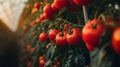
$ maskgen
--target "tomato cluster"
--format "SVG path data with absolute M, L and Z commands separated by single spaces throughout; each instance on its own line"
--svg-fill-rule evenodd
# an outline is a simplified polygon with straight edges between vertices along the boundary
M 95 49 L 93 48 L 100 46 L 101 38 L 101 36 L 105 35 L 106 31 L 108 33 L 110 33 L 110 37 L 112 42 L 112 46 L 116 53 L 120 54 L 120 50 L 118 49 L 120 49 L 119 44 L 120 46 L 120 30 L 119 23 L 118 22 L 120 21 L 116 21 L 112 19 L 114 18 L 106 17 L 106 22 L 105 23 L 99 19 L 94 19 L 90 21 L 83 27 L 82 32 L 82 36 L 84 43 L 85 41 L 86 47 L 91 51 Z M 117 25 L 119 26 L 116 26 Z
M 39 60 L 39 67 L 44 67 L 46 62 L 45 57 L 43 54 L 41 57 L 40 55 L 38 62 Z
M 66 24 L 64 25 L 65 27 L 64 27 L 64 32 L 61 31 L 60 30 L 56 30 L 56 29 L 51 29 L 48 34 L 47 33 L 43 32 L 39 35 L 39 41 L 44 42 L 48 39 L 50 40 L 51 42 L 56 42 L 56 43 L 58 46 L 65 46 L 67 45 L 70 44 L 70 45 L 77 45 L 80 44 L 82 40 L 82 34 L 81 34 L 81 30 L 79 28 L 72 28 L 72 29 L 69 29 L 70 26 L 69 24 Z M 48 38 L 49 37 L 49 38 Z
M 42 2 L 35 2 L 33 6 L 32 13 L 33 13 L 37 12 L 42 4 Z
M 79 0 L 81 1 L 77 0 L 54 0 L 54 2 L 52 4 L 48 3 L 47 2 L 43 8 L 43 13 L 41 13 L 39 19 L 37 17 L 37 23 L 38 21 L 41 22 L 46 19 L 52 19 L 53 18 L 55 13 L 61 10 L 65 7 L 67 7 L 67 8 L 70 12 L 74 12 L 78 10 L 79 10 L 79 6 L 76 5 L 80 5 L 80 6 L 89 4 L 92 0 L 87 0 L 83 1 Z M 39 2 L 35 3 L 34 7 L 38 9 L 39 7 L 39 3 L 37 3 Z

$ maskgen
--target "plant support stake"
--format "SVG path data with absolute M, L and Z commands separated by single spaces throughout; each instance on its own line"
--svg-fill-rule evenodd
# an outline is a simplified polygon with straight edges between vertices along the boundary
M 87 23 L 88 19 L 87 7 L 83 5 L 82 7 L 84 16 L 84 20 L 85 24 Z

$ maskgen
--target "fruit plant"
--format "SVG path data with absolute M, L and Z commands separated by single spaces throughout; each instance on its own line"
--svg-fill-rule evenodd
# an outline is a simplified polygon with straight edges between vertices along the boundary
M 30 17 L 27 19 L 27 23 L 18 31 L 19 35 L 19 40 L 21 49 L 20 52 L 21 52 L 20 57 L 20 62 L 19 67 L 118 67 L 120 60 L 119 62 L 120 56 L 120 9 L 120 5 L 119 0 L 108 0 L 110 1 L 102 0 L 74 0 L 38 0 L 32 1 L 34 0 L 29 0 L 27 4 L 32 4 L 32 8 L 31 7 L 28 9 L 32 9 L 30 14 L 29 13 Z

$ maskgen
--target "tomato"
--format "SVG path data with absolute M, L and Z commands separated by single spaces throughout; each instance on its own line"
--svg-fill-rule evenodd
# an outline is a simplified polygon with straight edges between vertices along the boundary
M 62 9 L 57 8 L 54 3 L 51 5 L 51 6 L 54 12 L 57 12 L 61 10 Z
M 47 19 L 52 19 L 54 15 L 50 14 L 43 13 L 44 18 Z
M 40 16 L 40 20 L 39 18 L 40 22 L 41 22 L 45 20 L 46 19 L 42 13 Z
M 28 29 L 27 26 L 23 26 L 23 32 L 27 32 Z
M 120 55 L 120 27 L 116 29 L 115 29 L 112 36 L 112 45 L 115 52 Z
M 74 2 L 75 3 L 80 6 L 89 4 L 92 0 L 73 0 Z
M 60 62 L 58 61 L 56 61 L 54 65 L 54 67 L 60 67 Z
M 40 5 L 40 3 L 39 2 L 35 2 L 34 7 L 35 8 L 39 9 Z
M 54 0 L 54 4 L 58 9 L 62 9 L 64 7 L 68 5 L 68 1 L 70 0 Z
M 82 38 L 83 38 L 84 42 L 88 43 L 88 44 L 90 44 L 91 46 L 97 46 L 99 44 L 100 37 L 103 33 L 105 28 L 105 26 L 104 23 L 101 23 L 101 21 L 97 19 L 93 19 L 92 21 L 89 22 L 83 27 L 83 30 L 82 30 Z M 100 23 L 95 26 L 96 23 Z M 94 26 L 95 26 L 95 27 Z
M 85 43 L 86 46 L 89 51 L 93 51 L 95 48 L 95 46 L 93 46 L 87 43 Z
M 39 65 L 40 67 L 44 67 L 44 66 L 46 62 L 43 58 L 42 60 L 39 61 Z
M 66 46 L 68 43 L 66 39 L 66 35 L 64 33 L 60 32 L 56 35 L 56 42 L 58 46 Z
M 32 67 L 32 62 L 30 61 L 27 62 L 27 67 Z
M 77 6 L 76 5 L 73 1 L 74 0 L 69 0 L 69 6 L 67 6 L 69 12 L 74 12 L 79 10 L 81 8 Z
M 44 7 L 43 9 L 44 13 L 49 14 L 50 15 L 54 13 L 53 9 L 52 8 L 50 3 L 47 3 Z
M 81 30 L 78 28 L 73 28 L 70 30 L 70 34 L 69 31 L 66 36 L 67 42 L 71 45 L 75 45 L 80 44 L 80 43 L 82 40 Z
M 33 8 L 31 12 L 33 14 L 37 12 L 39 10 L 37 8 Z
M 46 32 L 42 32 L 39 36 L 39 41 L 44 42 L 48 39 L 48 34 Z
M 39 57 L 39 61 L 42 60 L 44 60 L 45 56 L 46 55 L 43 55 Z
M 34 26 L 34 25 L 38 23 L 34 20 L 34 22 L 33 20 L 30 24 L 30 27 Z
M 112 19 L 114 18 L 108 17 L 106 18 L 108 25 L 108 32 L 112 33 L 114 29 L 113 25 L 114 27 L 115 21 Z
M 51 29 L 49 33 L 49 38 L 51 41 L 55 41 L 54 40 L 56 36 L 60 31 L 55 29 Z
M 64 24 L 64 31 L 67 31 L 70 27 L 70 25 L 68 24 Z

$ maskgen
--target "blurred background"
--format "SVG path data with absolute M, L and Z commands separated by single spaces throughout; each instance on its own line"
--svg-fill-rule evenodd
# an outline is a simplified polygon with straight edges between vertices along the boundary
M 17 53 L 18 47 L 16 41 L 16 35 L 15 33 L 17 29 L 20 16 L 21 16 L 21 12 L 22 13 L 25 6 L 25 2 L 26 4 L 27 0 L 0 0 L 0 67 L 17 67 L 17 63 L 18 61 L 17 56 L 18 58 L 18 51 Z

